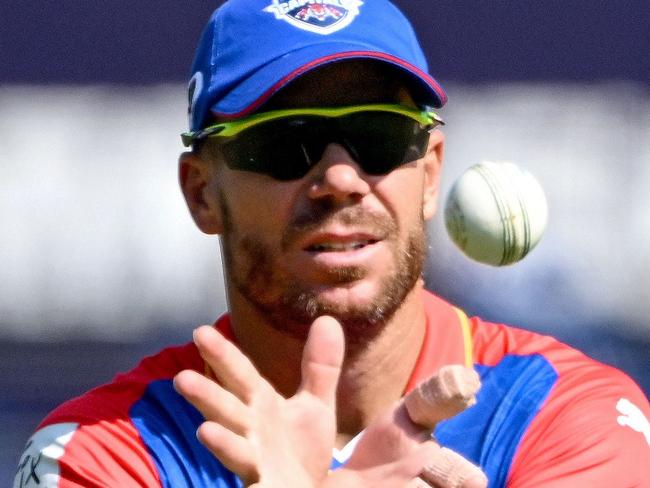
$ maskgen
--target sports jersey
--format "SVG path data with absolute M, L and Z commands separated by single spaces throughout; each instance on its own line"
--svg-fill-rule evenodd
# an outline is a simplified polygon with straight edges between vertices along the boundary
M 423 292 L 427 323 L 424 343 L 411 375 L 406 392 L 447 364 L 469 364 L 479 373 L 482 382 L 476 405 L 437 426 L 433 435 L 442 444 L 460 453 L 483 469 L 491 487 L 650 487 L 648 463 L 650 459 L 650 405 L 641 390 L 622 372 L 593 360 L 553 338 L 467 316 L 463 312 L 428 292 Z M 143 360 L 135 369 L 58 407 L 42 422 L 28 442 L 15 477 L 14 487 L 217 487 L 222 488 L 243 486 L 236 475 L 229 471 L 198 442 L 195 433 L 202 420 L 200 413 L 173 389 L 172 378 L 183 369 L 205 370 L 205 365 L 193 343 L 171 348 Z M 215 325 L 229 340 L 234 340 L 228 315 L 222 316 Z M 344 464 L 353 449 L 353 445 L 333 455 L 332 468 Z

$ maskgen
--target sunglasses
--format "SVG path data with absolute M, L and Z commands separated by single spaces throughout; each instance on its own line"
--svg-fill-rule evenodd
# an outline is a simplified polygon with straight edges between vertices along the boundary
M 288 181 L 302 178 L 320 161 L 327 146 L 331 143 L 337 143 L 343 146 L 367 175 L 384 175 L 404 164 L 422 158 L 426 152 L 430 133 L 436 127 L 445 123 L 432 111 L 422 111 L 395 104 L 369 104 L 345 107 L 292 109 L 264 112 L 242 119 L 216 124 L 197 131 L 182 134 L 183 145 L 189 146 L 207 138 L 218 138 L 219 148 L 229 168 L 265 174 L 277 180 Z

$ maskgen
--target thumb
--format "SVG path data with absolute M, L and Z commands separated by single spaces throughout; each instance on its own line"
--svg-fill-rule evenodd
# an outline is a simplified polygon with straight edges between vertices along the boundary
M 303 351 L 302 364 L 302 382 L 300 390 L 311 394 L 319 398 L 325 403 L 334 405 L 336 397 L 336 391 L 344 354 L 344 337 L 341 325 L 334 318 L 327 316 L 321 316 L 313 322 Z

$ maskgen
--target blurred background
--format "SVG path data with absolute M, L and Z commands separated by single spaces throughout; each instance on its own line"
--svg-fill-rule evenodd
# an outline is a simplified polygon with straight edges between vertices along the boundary
M 70 0 L 26 0 L 0 8 L 0 336 L 0 486 L 10 485 L 21 449 L 38 422 L 57 404 L 135 365 L 139 358 L 171 343 L 186 342 L 196 324 L 212 322 L 225 308 L 218 241 L 195 230 L 176 185 L 176 157 L 182 149 L 178 135 L 186 126 L 186 83 L 196 41 L 211 11 L 222 2 L 159 0 L 155 2 L 81 2 Z M 550 334 L 626 371 L 650 393 L 650 68 L 647 3 L 641 0 L 606 2 L 545 0 L 534 2 L 401 0 L 396 2 L 413 21 L 435 76 L 447 90 L 451 101 L 443 111 L 448 142 L 441 198 L 462 171 L 483 159 L 515 161 L 538 177 L 548 194 L 550 213 L 548 229 L 540 244 L 524 262 L 500 270 L 471 262 L 456 249 L 446 235 L 440 216 L 430 224 L 431 250 L 426 273 L 428 288 L 475 314 Z

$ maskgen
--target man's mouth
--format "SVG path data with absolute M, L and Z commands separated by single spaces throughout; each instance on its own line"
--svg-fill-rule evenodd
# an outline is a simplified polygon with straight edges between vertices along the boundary
M 360 249 L 367 246 L 379 242 L 374 239 L 368 239 L 366 240 L 358 240 L 347 242 L 324 242 L 311 245 L 306 248 L 307 251 L 312 252 L 342 252 Z

